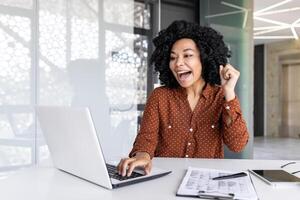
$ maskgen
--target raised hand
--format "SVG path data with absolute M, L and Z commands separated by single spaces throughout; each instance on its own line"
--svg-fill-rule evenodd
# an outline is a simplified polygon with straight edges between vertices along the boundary
M 240 75 L 240 72 L 233 67 L 232 65 L 228 64 L 226 64 L 225 67 L 222 65 L 220 65 L 219 73 L 220 75 L 221 85 L 224 91 L 226 101 L 229 101 L 234 99 L 235 98 L 235 94 L 234 90 L 238 79 Z

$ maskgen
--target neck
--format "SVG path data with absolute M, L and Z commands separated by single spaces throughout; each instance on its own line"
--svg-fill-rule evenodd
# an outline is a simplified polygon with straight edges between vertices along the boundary
M 205 85 L 205 81 L 202 79 L 201 79 L 198 81 L 190 87 L 188 88 L 186 88 L 187 95 L 191 97 L 196 97 L 200 96 Z

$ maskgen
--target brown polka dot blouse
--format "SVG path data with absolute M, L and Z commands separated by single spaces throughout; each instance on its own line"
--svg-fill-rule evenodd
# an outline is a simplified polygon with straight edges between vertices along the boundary
M 147 152 L 151 157 L 181 157 L 204 158 L 224 158 L 223 143 L 227 145 L 229 149 L 235 152 L 239 152 L 244 148 L 248 141 L 249 136 L 245 122 L 242 116 L 240 105 L 237 96 L 235 99 L 228 102 L 224 99 L 224 93 L 221 87 L 207 84 L 204 89 L 194 110 L 190 108 L 186 93 L 184 88 L 172 89 L 165 87 L 160 87 L 155 89 L 150 96 L 146 104 L 140 130 L 135 140 L 133 148 L 129 156 L 133 156 L 137 152 Z

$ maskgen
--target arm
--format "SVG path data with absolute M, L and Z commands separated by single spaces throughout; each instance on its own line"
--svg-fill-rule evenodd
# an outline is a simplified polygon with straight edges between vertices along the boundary
M 128 158 L 122 159 L 118 165 L 118 170 L 120 175 L 125 176 L 127 173 L 127 176 L 130 176 L 135 167 L 143 167 L 146 174 L 150 173 L 152 165 L 151 159 L 153 158 L 156 147 L 158 141 L 159 121 L 159 88 L 153 91 L 146 104 L 142 120 L 140 131 L 137 136 L 134 143 L 133 148 L 130 153 Z
M 239 152 L 243 150 L 243 149 L 246 145 L 248 141 L 249 135 L 247 129 L 246 123 L 242 116 L 239 100 L 236 96 L 234 99 L 228 102 L 226 100 L 223 104 L 222 109 L 223 139 L 224 143 L 228 146 L 229 149 L 235 152 Z
M 248 141 L 249 136 L 246 124 L 242 116 L 240 105 L 239 101 L 235 94 L 234 89 L 240 74 L 234 67 L 228 64 L 224 67 L 220 65 L 220 74 L 221 84 L 224 92 L 225 100 L 223 104 L 222 113 L 223 134 L 223 138 L 224 142 L 228 147 L 231 151 L 237 152 L 241 151 L 246 145 Z
M 155 89 L 147 101 L 143 115 L 140 130 L 135 140 L 133 148 L 130 153 L 129 156 L 130 157 L 134 156 L 136 152 L 145 152 L 149 154 L 151 158 L 151 160 L 154 156 L 154 154 L 158 140 L 159 124 L 159 93 L 159 89 Z

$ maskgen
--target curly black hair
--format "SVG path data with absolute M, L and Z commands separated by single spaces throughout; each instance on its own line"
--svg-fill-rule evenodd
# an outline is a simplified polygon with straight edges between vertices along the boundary
M 178 40 L 184 38 L 192 39 L 195 43 L 200 53 L 200 59 L 202 66 L 202 76 L 205 82 L 212 84 L 220 84 L 219 70 L 219 66 L 227 64 L 227 58 L 231 57 L 229 49 L 226 46 L 223 40 L 223 36 L 215 30 L 209 27 L 201 26 L 195 23 L 188 22 L 182 20 L 178 21 L 175 21 L 166 29 L 160 31 L 157 37 L 153 38 L 153 42 L 155 46 L 155 49 L 150 59 L 151 64 L 154 64 L 155 71 L 159 73 L 159 77 L 161 84 L 166 86 L 170 88 L 176 88 L 180 86 L 171 71 L 169 67 L 170 57 L 170 52 L 174 43 Z

